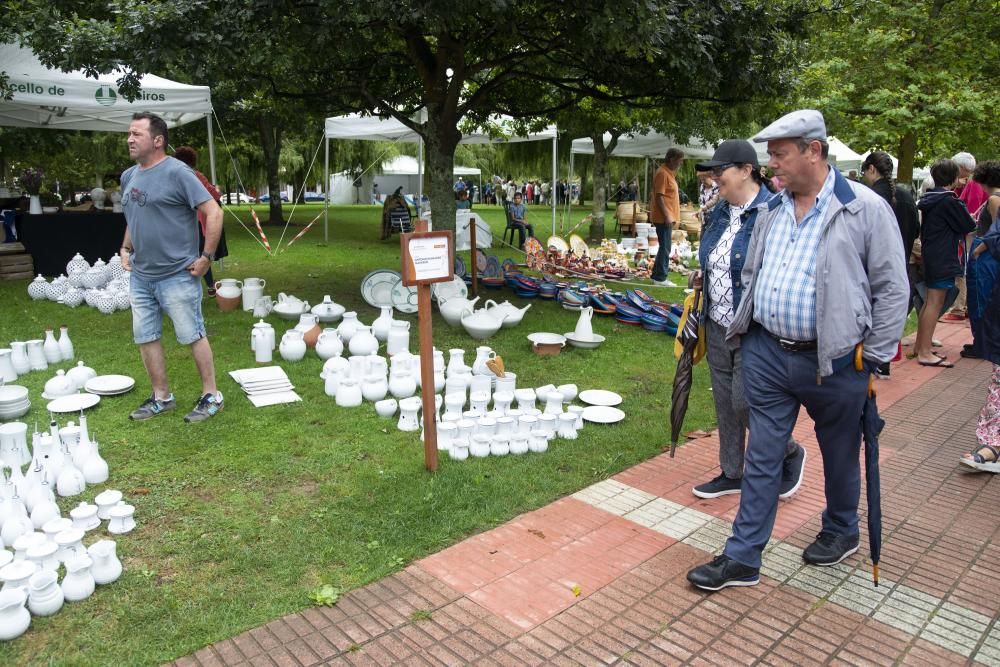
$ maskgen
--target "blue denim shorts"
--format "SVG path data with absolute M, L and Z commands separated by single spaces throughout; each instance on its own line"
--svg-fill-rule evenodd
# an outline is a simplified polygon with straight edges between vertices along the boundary
M 162 324 L 164 312 L 173 324 L 177 341 L 184 345 L 192 344 L 206 335 L 201 306 L 202 295 L 201 279 L 185 272 L 164 279 L 149 281 L 140 278 L 133 273 L 130 280 L 130 297 L 133 320 L 133 334 L 135 343 L 142 344 L 159 340 L 162 336 Z
M 926 288 L 945 290 L 949 290 L 955 287 L 955 278 L 953 277 L 926 282 Z

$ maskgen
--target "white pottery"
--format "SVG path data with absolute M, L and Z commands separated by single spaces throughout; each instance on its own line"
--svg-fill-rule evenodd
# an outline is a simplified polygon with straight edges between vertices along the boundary
M 410 339 L 410 322 L 403 320 L 392 320 L 387 335 L 387 355 L 392 356 L 401 352 L 408 352 Z
M 97 299 L 97 309 L 103 314 L 112 314 L 116 309 L 114 296 L 105 290 L 102 290 Z
M 27 514 L 23 504 L 19 500 L 14 504 L 15 510 L 15 515 L 7 517 L 0 532 L 0 541 L 2 541 L 3 545 L 12 546 L 19 536 L 29 533 L 34 532 L 34 526 Z
M 81 493 L 85 490 L 86 482 L 83 473 L 73 462 L 71 457 L 67 457 L 64 452 L 63 465 L 58 475 L 56 482 L 56 493 L 61 497 L 71 497 Z
M 442 422 L 437 427 L 437 448 L 439 451 L 446 450 L 450 451 L 453 441 L 458 429 L 457 424 L 453 422 Z
M 110 192 L 109 198 L 112 203 L 112 211 L 115 213 L 123 213 L 123 210 L 121 202 L 122 200 L 122 195 L 118 190 L 114 190 Z
M 397 399 L 404 399 L 413 396 L 417 389 L 415 380 L 409 370 L 401 369 L 394 369 L 390 372 L 388 387 L 390 393 Z
M 113 294 L 113 301 L 116 310 L 127 310 L 131 306 L 129 293 L 123 290 L 119 290 Z
M 343 352 L 344 347 L 336 328 L 326 328 L 320 334 L 317 339 L 315 350 L 320 359 L 326 360 L 335 357 L 339 357 Z
M 67 292 L 62 296 L 61 301 L 64 304 L 72 308 L 78 307 L 84 301 L 84 294 L 82 290 L 74 286 L 67 290 Z
M 498 391 L 494 393 L 492 398 L 495 411 L 502 415 L 506 415 L 514 399 L 514 393 Z
M 335 322 L 340 319 L 346 310 L 343 306 L 332 301 L 330 295 L 325 295 L 323 301 L 312 308 L 312 312 L 318 316 L 320 322 L 325 323 L 330 323 Z
M 382 400 L 375 402 L 375 410 L 377 415 L 384 418 L 390 418 L 395 415 L 398 405 L 396 400 L 391 398 Z
M 575 336 L 580 339 L 587 340 L 593 337 L 592 319 L 593 315 L 593 307 L 589 306 L 580 309 L 580 314 L 574 332 Z
M 324 393 L 330 397 L 336 397 L 337 392 L 343 375 L 339 370 L 327 370 L 323 372 L 324 386 Z
M 32 575 L 28 583 L 28 609 L 34 616 L 50 616 L 58 612 L 64 604 L 64 596 L 58 581 L 57 573 L 52 570 L 41 570 Z
M 283 293 L 279 293 L 277 303 L 275 303 L 272 309 L 276 314 L 285 319 L 298 319 L 302 313 L 309 311 L 309 304 L 293 296 Z
M 238 298 L 241 297 L 243 284 L 240 280 L 229 278 L 219 280 L 215 284 L 216 294 L 221 297 L 228 299 Z
M 51 520 L 42 526 L 42 530 L 53 544 L 55 544 L 55 536 L 63 532 L 72 528 L 72 520 L 68 518 L 57 518 Z
M 65 562 L 86 552 L 82 544 L 85 533 L 81 528 L 71 527 L 55 535 L 54 541 L 59 549 L 57 555 L 60 561 Z
M 50 493 L 37 500 L 33 505 L 30 517 L 31 523 L 35 529 L 40 529 L 51 520 L 60 517 L 60 510 Z
M 463 461 L 468 459 L 470 455 L 468 444 L 453 442 L 448 452 L 449 458 L 458 461 Z
M 358 328 L 361 324 L 355 311 L 343 312 L 343 319 L 338 326 L 337 329 L 341 339 L 346 344 L 348 344 Z
M 242 302 L 242 311 L 252 311 L 257 300 L 263 296 L 266 283 L 264 279 L 251 277 L 244 280 L 241 296 Z
M 42 350 L 48 364 L 58 364 L 62 359 L 62 355 L 59 346 L 52 329 L 46 329 L 45 333 L 45 337 Z
M 91 545 L 88 549 L 88 554 L 92 560 L 91 573 L 97 585 L 105 585 L 116 581 L 122 573 L 122 565 L 116 554 L 116 542 L 112 540 L 101 540 Z
M 544 410 L 546 414 L 558 415 L 563 413 L 563 403 L 564 397 L 562 393 L 557 390 L 551 390 L 545 395 L 546 403 Z
M 361 382 L 368 373 L 368 366 L 369 364 L 367 356 L 355 356 L 347 359 L 349 366 L 349 372 L 347 375 L 356 381 L 360 387 Z
M 456 296 L 438 303 L 440 312 L 449 326 L 456 327 L 460 326 L 462 317 L 466 312 L 472 313 L 475 305 L 478 301 L 479 297 L 470 300 Z
M 422 404 L 422 398 L 414 396 L 409 396 L 400 401 L 399 400 L 400 416 L 396 426 L 399 430 L 408 432 L 420 430 L 418 414 Z
M 38 567 L 35 562 L 26 559 L 21 561 L 14 561 L 0 569 L 0 580 L 4 582 L 3 591 L 5 592 L 12 589 L 21 588 L 26 588 L 30 577 L 37 571 Z
M 486 300 L 485 305 L 488 312 L 496 319 L 501 322 L 502 327 L 509 328 L 515 326 L 520 323 L 524 315 L 530 308 L 531 303 L 522 308 L 518 308 L 508 301 L 498 304 L 492 300 Z
M 496 354 L 489 346 L 480 346 L 476 348 L 476 358 L 472 365 L 472 373 L 475 377 L 484 375 L 493 377 L 493 373 L 485 363 L 496 358 Z
M 4 554 L 9 554 L 9 552 L 0 552 L 0 568 L 13 560 L 26 560 L 28 550 L 35 546 L 49 542 L 47 536 L 43 533 L 35 531 L 21 535 L 15 542 L 13 546 L 14 550 L 14 556 L 4 561 Z
M 12 350 L 8 348 L 0 349 L 0 380 L 5 383 L 13 382 L 17 379 L 18 375 L 14 367 L 12 360 Z
M 35 564 L 37 570 L 44 570 L 57 571 L 60 564 L 59 551 L 59 547 L 56 543 L 46 540 L 28 548 L 26 552 L 26 560 Z
M 490 397 L 488 392 L 482 391 L 470 392 L 470 411 L 476 415 L 479 416 L 485 415 Z
M 272 312 L 274 304 L 273 299 L 269 296 L 261 296 L 254 302 L 253 309 L 253 316 L 259 318 L 265 317 Z
M 577 416 L 570 412 L 566 412 L 558 415 L 558 422 L 557 437 L 565 439 L 576 439 L 577 435 L 576 422 Z
M 509 453 L 513 455 L 519 455 L 527 453 L 529 451 L 528 438 L 520 433 L 511 436 L 509 443 Z
M 20 467 L 31 461 L 27 446 L 27 423 L 15 421 L 0 425 L 0 458 L 13 468 L 17 467 L 20 473 Z
M 464 361 L 465 350 L 460 348 L 453 348 L 448 350 L 449 358 L 446 368 L 447 375 L 450 376 L 455 373 L 460 372 L 466 368 Z
M 551 439 L 555 437 L 558 425 L 558 418 L 555 414 L 544 413 L 538 416 L 540 430 L 544 432 L 547 439 Z
M 90 265 L 82 255 L 78 251 L 66 265 L 66 275 L 69 276 L 80 271 L 89 269 Z
M 507 416 L 499 416 L 495 418 L 496 424 L 495 435 L 503 435 L 509 437 L 515 433 L 516 421 L 514 418 Z
M 100 454 L 98 442 L 95 440 L 91 442 L 92 448 L 91 454 L 84 461 L 81 470 L 86 483 L 94 485 L 103 483 L 109 478 L 109 468 L 107 463 Z
M 27 354 L 27 343 L 20 341 L 14 341 L 10 343 L 11 355 L 11 362 L 15 371 L 19 376 L 30 372 L 31 366 Z
M 131 505 L 120 502 L 113 507 L 108 512 L 110 521 L 107 529 L 109 533 L 116 534 L 124 534 L 129 532 L 135 528 L 134 514 L 135 508 Z
M 363 401 L 363 396 L 359 380 L 352 377 L 341 377 L 338 385 L 336 391 L 335 401 L 337 406 L 347 408 L 360 406 Z
M 6 588 L 0 594 L 0 641 L 8 641 L 17 638 L 27 630 L 31 622 L 31 615 L 25 605 L 27 598 L 27 593 L 25 588 L 18 587 Z
M 284 360 L 291 362 L 298 362 L 304 358 L 306 351 L 306 344 L 303 338 L 302 332 L 295 329 L 289 329 L 283 336 L 279 348 L 279 353 Z
M 251 348 L 255 356 L 255 362 L 259 364 L 270 364 L 273 358 L 272 354 L 276 344 L 274 328 L 271 325 L 261 320 L 253 326 L 251 333 Z
M 537 417 L 533 415 L 522 415 L 518 417 L 518 423 L 516 431 L 521 436 L 529 437 L 531 432 L 537 427 L 538 421 Z
M 381 314 L 371 325 L 372 332 L 381 344 L 387 342 L 390 329 L 393 323 L 393 306 L 381 306 Z
M 471 312 L 466 311 L 461 318 L 461 323 L 463 327 L 470 336 L 478 340 L 483 340 L 492 336 L 500 329 L 502 322 L 491 315 L 484 308 L 479 310 Z
M 493 456 L 507 456 L 510 452 L 510 436 L 503 433 L 496 433 L 490 441 L 490 454 Z
M 515 389 L 514 394 L 519 409 L 523 410 L 535 408 L 536 395 L 534 390 L 530 388 L 523 388 L 521 389 Z
M 98 507 L 92 504 L 81 502 L 78 506 L 70 510 L 70 516 L 73 522 L 74 527 L 85 532 L 92 530 L 100 526 L 101 522 L 97 515 Z
M 469 448 L 469 452 L 472 457 L 479 458 L 483 458 L 490 455 L 492 436 L 480 433 L 472 436 Z
M 385 375 L 375 374 L 371 374 L 366 376 L 362 383 L 361 388 L 364 399 L 373 402 L 377 402 L 383 400 L 388 392 L 388 384 Z
M 457 367 L 453 370 L 449 370 L 446 378 L 446 382 L 444 391 L 445 395 L 457 393 L 466 394 L 468 386 L 472 379 L 471 370 L 465 366 Z
M 43 276 L 39 274 L 31 283 L 29 283 L 27 291 L 30 298 L 34 300 L 46 299 L 46 290 L 48 283 Z
M 109 260 L 107 265 L 109 274 L 111 280 L 118 280 L 125 272 L 122 264 L 120 255 L 113 255 Z
M 385 376 L 388 375 L 389 368 L 387 359 L 381 356 L 376 353 L 366 356 L 366 373 L 370 375 L 373 374 L 377 374 Z
M 476 419 L 475 434 L 482 435 L 487 435 L 491 437 L 496 434 L 496 420 L 487 416 L 480 416 Z
M 532 453 L 541 453 L 546 451 L 548 447 L 548 440 L 544 431 L 537 428 L 536 430 L 532 431 L 528 441 L 529 449 Z
M 509 371 L 506 371 L 504 377 L 497 377 L 494 382 L 494 393 L 510 393 L 512 401 L 516 391 L 516 374 Z
M 77 388 L 81 388 L 85 385 L 87 381 L 97 376 L 96 371 L 89 367 L 85 366 L 83 361 L 78 361 L 77 365 L 65 373 Z
M 352 356 L 366 356 L 377 352 L 379 345 L 377 338 L 371 332 L 371 327 L 358 325 L 350 339 L 348 346 L 350 352 Z
M 85 553 L 82 555 L 74 557 L 65 563 L 67 572 L 62 584 L 65 601 L 72 602 L 81 601 L 88 598 L 95 590 L 95 581 L 90 569 L 92 565 L 92 559 Z
M 63 276 L 59 276 L 46 286 L 46 298 L 51 301 L 58 301 L 61 296 L 65 293 L 71 285 L 68 282 Z
M 104 491 L 96 496 L 95 501 L 98 507 L 98 517 L 102 520 L 108 520 L 110 517 L 110 510 L 122 500 L 123 494 L 117 490 L 110 489 Z
M 578 431 L 584 427 L 583 413 L 585 409 L 583 406 L 571 405 L 567 407 L 567 412 L 576 416 L 575 427 Z
M 465 394 L 464 393 L 459 393 L 445 394 L 444 400 L 445 408 L 445 413 L 444 417 L 455 416 L 461 418 L 465 403 Z
M 569 403 L 578 395 L 578 388 L 576 384 L 564 384 L 558 386 L 557 389 L 563 396 L 564 402 Z
M 47 381 L 44 386 L 45 398 L 52 399 L 76 393 L 78 389 L 74 382 L 67 377 L 64 370 L 59 369 L 55 376 Z

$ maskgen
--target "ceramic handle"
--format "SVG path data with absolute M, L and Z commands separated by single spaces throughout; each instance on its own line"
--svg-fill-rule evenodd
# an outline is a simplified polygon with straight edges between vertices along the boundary
M 216 281 L 214 285 L 214 287 L 216 290 L 220 289 L 221 283 L 221 281 Z

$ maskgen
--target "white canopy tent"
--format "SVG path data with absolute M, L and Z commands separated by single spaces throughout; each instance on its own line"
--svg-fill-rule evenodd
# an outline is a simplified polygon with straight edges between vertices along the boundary
M 423 146 L 421 136 L 416 132 L 395 118 L 382 118 L 355 113 L 344 116 L 326 118 L 324 132 L 326 141 L 325 168 L 325 181 L 329 182 L 329 139 L 379 141 L 395 141 L 418 144 L 419 148 L 417 161 L 418 169 L 418 202 L 422 194 L 423 166 Z M 464 133 L 460 143 L 467 144 L 478 144 L 552 140 L 553 145 L 552 160 L 552 183 L 556 181 L 557 128 L 553 125 L 547 127 L 542 131 L 522 136 L 515 135 L 512 125 L 513 119 L 501 115 L 493 121 L 499 128 L 504 136 L 495 138 L 482 129 Z M 324 237 L 328 241 L 328 212 L 324 213 Z M 556 211 L 555 202 L 553 201 L 552 214 L 553 234 L 555 229 Z M 327 210 L 329 206 L 329 198 L 327 198 Z
M 348 173 L 332 174 L 330 180 L 330 203 L 335 204 L 350 204 L 361 200 L 360 193 L 354 193 L 355 185 L 360 191 L 371 193 L 373 184 L 378 183 L 381 195 L 389 194 L 401 186 L 404 193 L 417 195 L 419 184 L 420 165 L 415 157 L 403 155 L 395 157 L 387 162 L 374 174 L 365 174 L 356 181 Z M 481 170 L 473 167 L 454 165 L 453 172 L 456 177 L 463 177 L 470 185 L 478 179 L 481 192 Z M 365 203 L 369 201 L 366 196 Z
M 829 161 L 835 165 L 842 172 L 848 172 L 852 170 L 860 172 L 860 168 L 867 154 L 863 155 L 858 154 L 848 146 L 834 136 L 828 137 L 829 153 Z
M 14 44 L 0 44 L 0 68 L 8 77 L 13 96 L 10 100 L 0 99 L 0 126 L 116 132 L 126 132 L 134 113 L 147 111 L 159 115 L 172 127 L 207 118 L 211 180 L 215 182 L 215 166 L 211 96 L 209 87 L 183 84 L 153 75 L 142 76 L 140 98 L 130 103 L 119 93 L 114 74 L 105 74 L 96 79 L 87 76 L 83 71 L 65 72 L 44 66 L 33 53 Z

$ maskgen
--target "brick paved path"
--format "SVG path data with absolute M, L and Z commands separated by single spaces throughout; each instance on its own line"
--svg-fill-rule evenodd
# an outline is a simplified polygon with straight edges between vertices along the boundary
M 713 436 L 680 448 L 675 459 L 658 456 L 586 489 L 435 554 L 390 577 L 344 595 L 334 608 L 310 608 L 205 648 L 175 665 L 454 664 L 730 664 L 809 665 L 813 664 L 1000 665 L 1000 584 L 995 574 L 1000 556 L 1000 538 L 993 512 L 1000 500 L 1000 477 L 964 472 L 956 460 L 974 444 L 974 424 L 985 395 L 989 364 L 957 358 L 968 331 L 960 325 L 940 325 L 939 334 L 956 369 L 928 369 L 909 361 L 893 366 L 893 381 L 878 383 L 880 408 L 889 425 L 881 438 L 884 527 L 881 587 L 872 587 L 864 533 L 860 552 L 834 568 L 806 567 L 800 551 L 818 533 L 823 502 L 821 460 L 808 419 L 803 414 L 795 434 L 808 450 L 807 476 L 799 495 L 781 505 L 772 543 L 767 547 L 760 585 L 706 595 L 691 588 L 684 579 L 687 570 L 721 549 L 739 501 L 731 497 L 707 501 L 694 498 L 689 487 L 717 473 L 717 441 Z

